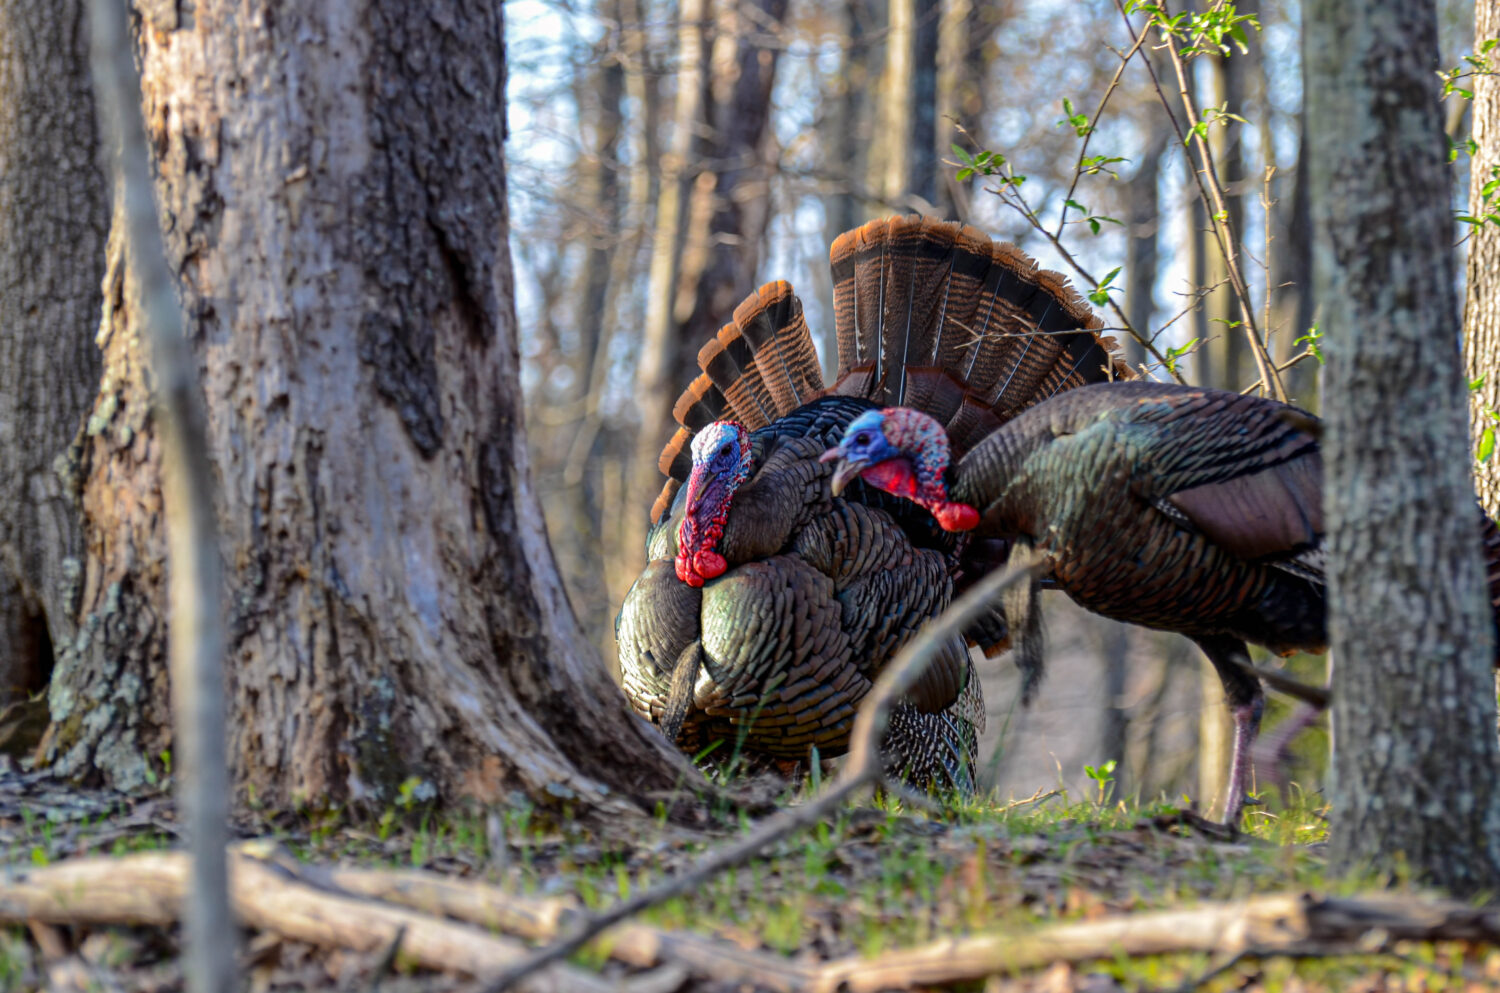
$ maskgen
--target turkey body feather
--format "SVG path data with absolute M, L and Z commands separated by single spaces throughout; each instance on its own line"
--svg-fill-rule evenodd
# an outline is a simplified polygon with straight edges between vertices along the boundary
M 833 489 L 859 476 L 931 505 L 958 503 L 978 511 L 974 534 L 1009 537 L 1020 554 L 1045 565 L 1053 584 L 1090 611 L 1126 622 L 1188 635 L 1200 645 L 1220 675 L 1235 718 L 1236 735 L 1225 814 L 1233 822 L 1241 806 L 1249 774 L 1249 752 L 1263 709 L 1263 689 L 1248 667 L 1248 642 L 1281 654 L 1327 650 L 1320 423 L 1303 410 L 1262 398 L 1174 384 L 1131 382 L 1084 386 L 1032 407 L 977 441 L 951 468 L 932 452 L 946 444 L 921 413 L 893 407 L 857 417 L 830 456 L 839 458 Z M 1500 620 L 1500 531 L 1480 511 L 1491 596 Z M 1014 631 L 1024 630 L 1014 615 L 1008 618 Z
M 835 496 L 829 487 L 833 467 L 819 459 L 856 418 L 887 403 L 908 402 L 936 417 L 961 451 L 1011 416 L 1055 392 L 1128 374 L 1110 355 L 1113 343 L 1098 336 L 1099 321 L 1058 276 L 1041 271 L 1019 251 L 958 224 L 894 217 L 846 233 L 832 245 L 838 372 L 825 386 L 799 303 L 787 283 L 770 283 L 748 299 L 698 357 L 702 371 L 673 409 L 680 426 L 659 459 L 668 480 L 652 512 L 647 567 L 626 597 L 616 624 L 624 689 L 634 708 L 689 751 L 800 761 L 844 752 L 855 710 L 884 665 L 956 592 L 1010 557 L 1007 536 L 948 534 L 927 511 L 874 486 L 854 485 Z M 968 787 L 985 710 L 966 642 L 998 655 L 1011 641 L 1004 615 L 998 608 L 948 645 L 894 714 L 885 745 L 887 758 L 916 783 Z

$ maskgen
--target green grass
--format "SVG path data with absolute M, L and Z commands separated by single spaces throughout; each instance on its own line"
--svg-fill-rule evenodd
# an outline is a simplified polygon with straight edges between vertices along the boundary
M 1245 814 L 1243 836 L 1231 844 L 1214 841 L 1170 820 L 1177 807 L 1164 797 L 1116 799 L 1108 770 L 1100 770 L 1084 796 L 1055 791 L 1031 802 L 1007 803 L 985 798 L 949 798 L 938 812 L 912 808 L 890 795 L 864 800 L 696 890 L 646 911 L 644 922 L 718 935 L 789 955 L 872 955 L 949 936 L 1006 930 L 1290 890 L 1345 893 L 1404 880 L 1331 878 L 1321 853 L 1328 829 L 1322 797 L 1292 787 L 1282 802 Z M 523 804 L 504 809 L 438 811 L 412 795 L 373 819 L 357 822 L 338 809 L 306 813 L 278 838 L 301 859 L 398 868 L 417 867 L 481 878 L 519 893 L 574 897 L 587 908 L 606 907 L 687 868 L 714 839 L 684 834 L 659 818 L 632 840 L 602 840 Z M 1480 972 L 1500 966 L 1447 947 L 1420 946 L 1392 956 L 1238 963 L 1204 987 L 1211 990 L 1336 990 L 1383 981 L 1403 988 L 1458 989 Z M 1080 971 L 1104 973 L 1132 990 L 1173 988 L 1217 966 L 1199 954 L 1092 963 Z M 59 830 L 37 819 L 9 856 L 27 862 L 33 846 L 52 859 L 91 850 L 85 830 L 66 852 L 48 846 Z M 117 853 L 158 849 L 173 842 L 150 830 L 115 838 L 106 848 Z M 25 946 L 0 934 L 0 989 L 7 969 L 19 969 Z M 593 946 L 577 958 L 585 965 L 601 965 L 604 949 Z M 108 831 L 107 817 L 88 830 Z

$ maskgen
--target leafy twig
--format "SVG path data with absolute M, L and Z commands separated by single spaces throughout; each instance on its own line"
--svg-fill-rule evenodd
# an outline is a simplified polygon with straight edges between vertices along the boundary
M 1253 306 L 1239 261 L 1234 232 L 1231 228 L 1213 158 L 1201 126 L 1196 124 L 1187 133 L 1171 110 L 1169 99 L 1150 59 L 1142 58 L 1155 90 L 1180 141 L 1185 147 L 1190 143 L 1197 149 L 1201 165 L 1193 174 L 1200 196 L 1209 212 L 1211 224 L 1234 291 L 1241 308 L 1243 322 L 1263 383 L 1269 383 L 1275 399 L 1286 401 L 1285 390 L 1267 352 L 1255 319 Z M 1176 45 L 1171 31 L 1164 22 L 1165 8 L 1154 10 L 1148 26 L 1156 25 L 1163 42 L 1162 48 L 1168 54 L 1178 80 L 1178 95 L 1189 118 L 1194 121 L 1200 120 L 1189 89 L 1183 58 Z M 1138 35 L 1126 9 L 1125 0 L 1114 0 L 1133 41 L 1145 36 L 1144 30 Z

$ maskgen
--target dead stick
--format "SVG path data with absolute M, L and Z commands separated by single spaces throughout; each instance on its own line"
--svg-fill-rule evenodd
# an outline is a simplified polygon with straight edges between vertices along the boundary
M 192 857 L 192 878 L 185 921 L 187 986 L 193 993 L 226 993 L 236 987 L 234 957 L 237 935 L 230 917 L 225 852 L 228 801 L 222 668 L 223 636 L 220 614 L 221 568 L 214 516 L 213 477 L 202 397 L 160 231 L 151 179 L 139 80 L 134 68 L 124 0 L 93 0 L 90 9 L 94 87 L 102 132 L 115 136 L 118 153 L 118 191 L 125 223 L 128 290 L 135 289 L 154 382 L 153 404 L 162 442 L 162 483 L 168 551 L 169 659 L 175 751 L 179 765 L 178 793 Z
M 1224 956 L 1371 954 L 1399 941 L 1465 941 L 1500 944 L 1500 910 L 1405 895 L 1320 899 L 1308 894 L 1273 894 L 1230 903 L 1207 904 L 1187 909 L 1124 915 L 1093 922 L 1059 924 L 1021 933 L 992 934 L 945 940 L 864 960 L 852 957 L 826 963 L 812 988 L 815 993 L 868 991 L 975 981 L 997 973 L 1033 969 L 1060 962 L 1199 951 Z
M 237 854 L 229 859 L 231 891 L 235 913 L 245 924 L 310 944 L 374 953 L 385 951 L 404 927 L 401 955 L 423 967 L 481 977 L 495 974 L 524 958 L 528 950 L 517 942 L 489 934 L 479 927 L 442 920 L 395 906 L 322 890 L 298 881 L 274 865 Z M 0 874 L 0 921 L 99 925 L 129 923 L 165 926 L 179 920 L 188 891 L 188 860 L 180 853 L 154 853 L 117 858 L 95 857 L 67 861 L 39 869 L 14 870 Z M 601 993 L 617 990 L 618 985 L 570 965 L 558 964 L 528 978 L 525 987 L 538 993 L 573 990 Z
M 538 941 L 553 940 L 581 911 L 569 900 L 520 896 L 475 880 L 457 879 L 421 870 L 393 871 L 291 864 L 284 866 L 305 882 L 460 920 Z M 642 924 L 621 923 L 598 938 L 611 958 L 642 969 L 673 962 L 684 964 L 698 977 L 745 983 L 787 993 L 806 988 L 815 973 L 809 968 L 778 956 L 747 950 L 720 940 L 691 933 L 674 932 Z
M 822 820 L 858 791 L 877 782 L 884 775 L 878 749 L 894 703 L 914 684 L 939 648 L 985 610 L 994 597 L 1017 582 L 1032 576 L 1033 568 L 1012 568 L 985 577 L 930 623 L 888 665 L 862 703 L 851 732 L 849 755 L 842 772 L 816 798 L 770 817 L 745 837 L 706 854 L 689 870 L 579 923 L 569 935 L 543 948 L 498 976 L 483 993 L 501 993 L 533 971 L 571 955 L 605 930 L 646 909 L 699 887 L 720 872 L 747 861 L 772 844 Z

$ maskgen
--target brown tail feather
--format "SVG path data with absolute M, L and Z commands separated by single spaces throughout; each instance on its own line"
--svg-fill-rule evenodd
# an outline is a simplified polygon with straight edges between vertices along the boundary
M 1038 270 L 1036 263 L 1013 245 L 995 243 L 975 228 L 917 217 L 876 220 L 837 239 L 831 249 L 839 362 L 833 393 L 864 396 L 878 403 L 916 406 L 944 419 L 954 446 L 961 454 L 986 430 L 1061 390 L 1111 378 L 1131 378 L 1129 368 L 1111 358 L 1114 342 L 1097 334 L 1101 322 L 1060 274 Z M 939 382 L 935 373 L 942 373 L 994 416 L 980 416 Z
M 823 394 L 824 390 L 818 358 L 798 299 L 787 282 L 768 283 L 738 306 L 731 321 L 699 350 L 698 363 L 703 372 L 687 388 L 674 405 L 673 416 L 681 426 L 663 449 L 658 464 L 662 472 L 678 482 L 687 480 L 691 467 L 691 440 L 696 431 L 715 419 L 734 418 L 753 431 Z M 669 485 L 653 508 L 652 521 L 657 521 L 676 491 Z
M 734 311 L 734 324 L 748 343 L 757 373 L 770 395 L 777 416 L 783 416 L 823 393 L 823 380 L 815 348 L 805 322 L 800 301 L 785 280 L 764 285 L 754 297 L 748 298 Z

